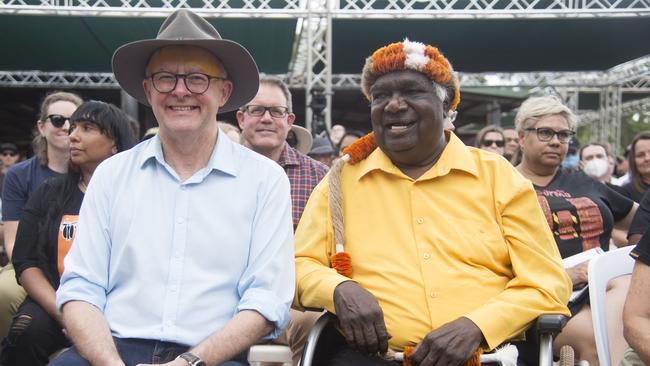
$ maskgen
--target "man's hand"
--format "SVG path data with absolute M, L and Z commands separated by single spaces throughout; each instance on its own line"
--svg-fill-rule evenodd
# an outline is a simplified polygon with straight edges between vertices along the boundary
M 188 366 L 189 364 L 186 360 L 177 358 L 175 360 L 162 364 L 139 364 L 135 366 Z
M 472 321 L 465 317 L 461 317 L 451 322 L 428 334 L 416 348 L 410 357 L 412 365 L 427 366 L 437 365 L 442 366 L 452 366 L 463 365 L 479 347 L 484 338 L 482 332 Z
M 589 261 L 586 261 L 566 269 L 567 273 L 569 276 L 573 284 L 573 288 L 576 289 L 583 287 L 587 284 L 588 280 L 588 267 Z
M 339 320 L 341 329 L 348 344 L 353 348 L 365 354 L 372 355 L 379 353 L 385 353 L 388 348 L 388 340 L 390 336 L 388 333 L 384 322 L 383 313 L 375 297 L 368 291 L 364 289 L 356 283 L 351 281 L 347 281 L 338 285 L 334 292 L 334 303 L 336 314 Z

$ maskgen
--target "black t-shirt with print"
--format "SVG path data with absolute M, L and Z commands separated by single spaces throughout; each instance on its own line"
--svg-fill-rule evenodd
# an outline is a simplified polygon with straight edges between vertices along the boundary
M 599 246 L 604 250 L 608 249 L 612 229 L 615 222 L 625 217 L 633 206 L 633 201 L 625 197 L 603 184 L 593 179 L 582 172 L 568 172 L 560 170 L 546 187 L 535 186 L 537 196 L 562 257 L 562 259 Z
M 74 238 L 78 214 L 84 195 L 78 188 L 73 190 L 70 197 L 62 208 L 56 203 L 63 190 L 65 183 L 65 175 L 46 180 L 33 192 L 24 208 L 18 227 L 12 261 L 14 265 L 17 280 L 25 269 L 32 267 L 40 268 L 54 289 L 58 288 L 63 258 L 67 252 Z

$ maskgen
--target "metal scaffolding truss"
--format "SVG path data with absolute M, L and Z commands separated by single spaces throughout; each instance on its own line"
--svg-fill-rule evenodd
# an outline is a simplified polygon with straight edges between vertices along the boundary
M 112 17 L 166 17 L 178 8 L 191 8 L 201 16 L 215 18 L 249 18 L 253 17 L 297 19 L 296 38 L 287 75 L 282 75 L 291 86 L 305 89 L 307 105 L 312 101 L 312 90 L 321 91 L 326 97 L 325 124 L 329 129 L 332 91 L 338 89 L 359 88 L 359 75 L 332 74 L 332 22 L 336 19 L 430 19 L 443 17 L 449 19 L 514 19 L 637 17 L 650 17 L 650 0 L 381 0 L 147 0 L 0 0 L 0 15 L 44 15 Z M 563 96 L 572 106 L 577 107 L 578 93 L 584 91 L 601 92 L 601 106 L 597 131 L 600 137 L 620 136 L 621 94 L 626 93 L 650 92 L 650 55 L 620 65 L 604 72 L 588 72 L 556 73 L 552 72 L 459 74 L 461 85 L 468 87 L 481 86 L 551 88 Z M 0 71 L 0 87 L 118 88 L 111 73 L 47 72 L 29 71 Z M 306 120 L 307 128 L 312 124 L 312 111 L 307 107 Z
M 385 1 L 369 0 L 316 0 L 317 3 L 327 2 L 329 6 L 312 10 L 311 15 L 324 16 L 330 15 L 336 18 L 385 18 L 402 19 L 461 18 L 533 18 L 556 17 L 576 18 L 583 17 L 624 17 L 647 16 L 650 11 L 650 0 L 551 0 L 547 1 L 529 0 L 392 0 Z M 60 15 L 107 16 L 133 16 L 158 17 L 165 16 L 178 7 L 191 7 L 203 16 L 232 17 L 251 16 L 302 17 L 309 13 L 301 0 L 243 0 L 239 1 L 217 0 L 204 0 L 194 1 L 184 0 L 123 0 L 119 1 L 101 0 L 1 0 L 0 4 L 0 14 Z

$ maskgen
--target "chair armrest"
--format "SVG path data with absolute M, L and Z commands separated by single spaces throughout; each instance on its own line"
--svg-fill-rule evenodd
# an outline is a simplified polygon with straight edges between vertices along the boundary
M 568 321 L 569 317 L 561 314 L 545 314 L 538 317 L 535 323 L 535 331 L 537 336 L 540 336 L 542 334 L 547 334 L 556 335 L 561 331 Z

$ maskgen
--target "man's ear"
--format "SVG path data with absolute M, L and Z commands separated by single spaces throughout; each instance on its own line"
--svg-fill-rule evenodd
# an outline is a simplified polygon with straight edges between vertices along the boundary
M 443 129 L 446 130 L 454 131 L 455 127 L 453 123 L 457 115 L 457 111 L 448 110 L 445 112 L 443 112 Z
M 244 131 L 243 130 L 244 114 L 245 113 L 240 110 L 237 110 L 236 115 L 236 117 L 240 130 Z
M 144 90 L 145 96 L 150 106 L 151 104 L 151 99 L 150 95 L 151 87 L 148 82 L 148 78 L 147 80 L 146 78 L 142 80 L 142 86 Z
M 289 113 L 287 116 L 287 122 L 289 127 L 291 127 L 292 126 L 294 122 L 296 117 L 294 113 Z
M 226 104 L 232 93 L 233 88 L 233 84 L 232 81 L 228 80 L 224 80 L 223 83 L 221 90 L 222 89 L 221 101 L 219 105 L 221 107 Z

